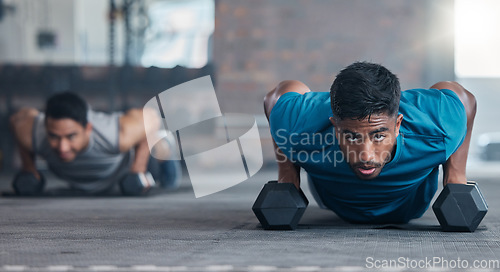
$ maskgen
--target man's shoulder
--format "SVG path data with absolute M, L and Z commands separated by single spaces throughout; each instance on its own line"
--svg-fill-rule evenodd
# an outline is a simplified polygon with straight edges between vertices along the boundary
M 419 106 L 425 106 L 430 105 L 432 110 L 439 110 L 433 106 L 435 106 L 442 102 L 453 103 L 460 102 L 460 100 L 456 94 L 456 93 L 448 89 L 429 89 L 418 88 L 414 89 L 409 89 L 401 92 L 401 105 L 406 106 L 418 105 Z
M 120 112 L 106 112 L 94 111 L 92 110 L 88 112 L 88 122 L 92 125 L 93 133 L 90 135 L 95 143 L 94 148 L 102 149 L 106 152 L 115 153 L 117 152 L 119 141 L 119 120 L 122 113 Z
M 118 116 L 118 117 L 122 115 L 122 112 L 117 112 L 119 111 L 113 112 L 108 112 L 92 110 L 89 110 L 87 114 L 87 117 L 89 121 L 94 121 L 114 119 Z
M 287 92 L 280 96 L 276 104 L 273 108 L 271 115 L 275 112 L 283 113 L 284 112 L 289 113 L 293 112 L 298 113 L 302 113 L 315 114 L 319 109 L 322 113 L 325 109 L 330 111 L 330 97 L 329 92 L 308 92 L 304 94 L 293 92 Z
M 452 112 L 460 111 L 463 106 L 455 93 L 450 90 L 424 89 L 411 89 L 402 92 L 401 97 L 399 111 L 404 117 L 402 125 L 402 130 L 408 134 L 414 134 L 424 136 L 432 136 L 441 137 L 447 134 L 446 128 L 460 121 L 458 116 L 453 115 Z
M 289 102 L 301 103 L 315 101 L 321 101 L 330 100 L 330 93 L 328 92 L 311 91 L 304 94 L 301 94 L 297 92 L 287 92 L 281 95 L 278 99 L 277 104 L 280 103 L 291 103 Z
M 269 120 L 271 126 L 271 130 L 284 129 L 290 132 L 313 132 L 324 129 L 325 126 L 331 125 L 328 118 L 332 116 L 329 93 L 327 92 L 309 92 L 305 94 L 293 93 L 286 93 L 281 96 L 272 110 Z
M 88 122 L 92 124 L 94 128 L 98 129 L 99 130 L 105 130 L 114 129 L 118 127 L 119 125 L 119 119 L 122 114 L 121 112 L 106 112 L 89 110 L 88 115 L 87 113 Z

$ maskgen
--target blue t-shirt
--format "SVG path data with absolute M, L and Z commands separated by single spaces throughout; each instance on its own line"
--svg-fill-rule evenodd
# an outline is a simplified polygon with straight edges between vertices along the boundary
M 456 94 L 452 90 L 420 89 L 402 91 L 399 112 L 404 116 L 400 129 L 394 158 L 384 166 L 379 176 L 371 180 L 362 180 L 357 177 L 346 162 L 336 140 L 334 128 L 329 119 L 332 115 L 329 92 L 310 92 L 303 95 L 293 92 L 286 93 L 281 96 L 272 110 L 269 120 L 272 137 L 280 149 L 290 160 L 304 169 L 310 176 L 324 204 L 345 220 L 353 222 L 388 223 L 404 223 L 421 216 L 427 209 L 437 189 L 438 182 L 439 165 L 444 163 L 458 149 L 466 135 L 466 115 L 464 107 Z

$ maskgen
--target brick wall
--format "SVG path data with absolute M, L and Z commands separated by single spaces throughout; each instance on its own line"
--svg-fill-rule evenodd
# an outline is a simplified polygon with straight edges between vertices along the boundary
M 328 91 L 335 74 L 343 67 L 357 60 L 366 60 L 383 64 L 400 77 L 403 88 L 429 87 L 434 79 L 447 80 L 453 79 L 453 0 L 447 0 L 309 0 L 216 0 L 216 21 L 214 37 L 214 60 L 216 67 L 218 96 L 224 111 L 240 112 L 262 114 L 262 99 L 266 92 L 273 88 L 279 81 L 287 79 L 297 79 L 306 83 L 313 91 Z

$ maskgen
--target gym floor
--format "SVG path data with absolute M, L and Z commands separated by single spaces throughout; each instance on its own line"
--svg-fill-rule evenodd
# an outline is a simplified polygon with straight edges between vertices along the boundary
M 392 271 L 402 271 L 414 268 L 436 271 L 450 271 L 454 268 L 467 266 L 471 271 L 487 271 L 499 269 L 500 251 L 500 212 L 497 208 L 500 201 L 496 196 L 500 189 L 498 180 L 499 167 L 489 168 L 491 172 L 479 168 L 468 176 L 475 177 L 489 204 L 489 212 L 475 233 L 442 233 L 430 208 L 424 216 L 405 225 L 353 225 L 342 221 L 330 211 L 320 209 L 314 201 L 307 187 L 303 189 L 311 202 L 296 231 L 264 231 L 250 208 L 265 182 L 276 177 L 275 169 L 263 169 L 252 178 L 234 187 L 216 194 L 196 199 L 187 175 L 178 192 L 154 193 L 147 197 L 125 197 L 114 195 L 103 197 L 70 196 L 62 192 L 40 197 L 23 198 L 12 196 L 0 196 L 0 271 L 357 271 L 391 265 Z M 0 176 L 0 190 L 9 191 L 11 175 L 3 172 Z M 61 183 L 49 175 L 49 191 L 55 192 Z

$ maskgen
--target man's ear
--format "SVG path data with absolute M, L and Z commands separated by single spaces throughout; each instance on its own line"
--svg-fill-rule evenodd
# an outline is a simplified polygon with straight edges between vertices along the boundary
M 335 126 L 336 122 L 335 124 L 335 119 L 333 117 L 329 117 L 329 119 L 333 126 Z
M 402 121 L 404 117 L 403 114 L 399 114 L 397 117 L 396 123 L 395 130 L 396 137 L 399 136 L 399 131 Z
M 92 130 L 92 124 L 89 122 L 88 121 L 85 127 L 85 134 L 90 135 L 90 134 Z

